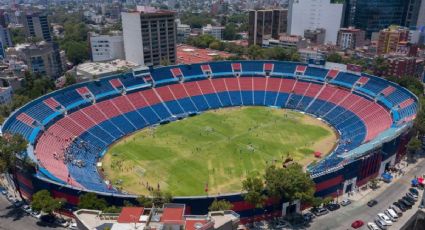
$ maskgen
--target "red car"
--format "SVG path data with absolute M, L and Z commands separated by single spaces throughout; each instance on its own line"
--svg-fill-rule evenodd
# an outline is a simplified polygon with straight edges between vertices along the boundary
M 365 223 L 361 220 L 357 220 L 353 222 L 351 226 L 352 228 L 357 229 L 363 226 L 364 224 Z

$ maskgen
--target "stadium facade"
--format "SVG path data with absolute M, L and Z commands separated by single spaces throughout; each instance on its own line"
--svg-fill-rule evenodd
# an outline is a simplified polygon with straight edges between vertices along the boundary
M 95 192 L 112 204 L 119 205 L 125 200 L 134 200 L 136 196 L 119 191 L 101 176 L 102 172 L 96 166 L 110 145 L 121 138 L 143 128 L 166 123 L 192 116 L 207 110 L 235 106 L 265 106 L 290 109 L 309 114 L 328 123 L 339 133 L 339 139 L 335 149 L 323 159 L 307 168 L 316 184 L 316 195 L 322 197 L 347 193 L 365 184 L 371 179 L 383 173 L 385 169 L 395 164 L 406 152 L 405 146 L 409 139 L 409 130 L 417 113 L 418 101 L 414 95 L 403 87 L 380 78 L 362 73 L 353 73 L 305 65 L 300 63 L 269 61 L 226 61 L 136 70 L 75 85 L 50 93 L 31 102 L 14 112 L 5 122 L 2 128 L 2 133 L 20 133 L 30 142 L 26 155 L 35 162 L 36 168 L 25 168 L 14 173 L 17 188 L 27 199 L 38 190 L 47 189 L 56 197 L 65 198 L 70 207 L 77 205 L 79 196 L 85 192 Z M 173 202 L 186 204 L 186 212 L 194 214 L 204 214 L 215 197 L 231 201 L 243 221 L 254 216 L 264 217 L 283 213 L 272 200 L 267 201 L 265 208 L 253 211 L 252 206 L 243 201 L 241 194 L 222 194 L 213 196 L 175 197 Z

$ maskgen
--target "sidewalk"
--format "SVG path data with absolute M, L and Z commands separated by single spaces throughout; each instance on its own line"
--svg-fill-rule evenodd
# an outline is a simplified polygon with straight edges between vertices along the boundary
M 0 186 L 4 187 L 7 191 L 9 195 L 11 195 L 15 200 L 19 200 L 20 201 L 21 199 L 19 195 L 19 194 L 15 188 L 14 184 L 12 180 L 8 175 L 4 174 L 0 174 Z
M 347 198 L 353 201 L 358 201 L 365 200 L 364 204 L 368 201 L 384 191 L 394 183 L 401 180 L 404 174 L 408 172 L 409 172 L 418 165 L 421 164 L 425 164 L 425 159 L 419 159 L 416 163 L 407 165 L 406 161 L 402 161 L 401 160 L 399 169 L 403 170 L 403 174 L 393 174 L 393 178 L 392 182 L 388 183 L 382 182 L 384 181 L 379 181 L 378 186 L 378 188 L 374 190 L 370 188 L 369 188 L 367 184 L 359 188 L 358 187 L 358 191 L 355 191 L 353 195 L 347 196 L 349 195 L 345 194 L 337 198 L 341 201 L 346 198 Z M 411 182 L 410 180 L 406 181 L 404 178 L 401 182 L 410 184 Z

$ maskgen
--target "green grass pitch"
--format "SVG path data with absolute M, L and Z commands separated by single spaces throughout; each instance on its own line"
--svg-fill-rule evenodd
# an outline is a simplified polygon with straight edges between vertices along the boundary
M 147 187 L 151 187 L 169 191 L 175 196 L 206 195 L 205 188 L 208 183 L 208 194 L 221 194 L 241 191 L 241 182 L 249 173 L 262 173 L 268 163 L 281 165 L 283 160 L 289 156 L 299 163 L 306 165 L 314 160 L 313 151 L 319 151 L 326 154 L 332 150 L 335 144 L 336 136 L 332 129 L 322 122 L 307 115 L 292 111 L 262 107 L 243 107 L 241 108 L 228 108 L 206 112 L 200 115 L 152 128 L 148 128 L 127 137 L 113 145 L 103 159 L 103 171 L 106 177 L 116 186 L 127 192 L 135 194 L 149 194 Z

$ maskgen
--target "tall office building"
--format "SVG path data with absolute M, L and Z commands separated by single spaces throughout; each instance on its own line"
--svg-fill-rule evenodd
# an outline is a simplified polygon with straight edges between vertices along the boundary
M 24 25 L 25 31 L 28 37 L 33 37 L 38 38 L 47 42 L 52 42 L 52 37 L 49 25 L 47 18 L 47 15 L 44 15 L 36 13 L 31 13 L 29 14 L 23 14 L 23 20 L 22 20 Z
M 119 31 L 112 31 L 108 34 L 101 35 L 94 33 L 90 33 L 90 45 L 91 49 L 92 61 L 97 62 L 106 61 L 110 61 L 116 59 L 125 59 L 124 50 L 124 46 L 122 33 Z
M 337 39 L 337 34 L 342 22 L 344 5 L 341 3 L 335 3 L 331 0 L 290 0 L 289 4 L 288 17 L 288 33 L 292 35 L 298 35 L 303 36 L 305 30 L 315 30 L 321 28 L 326 30 L 325 42 L 335 44 Z
M 251 10 L 249 13 L 249 28 L 248 32 L 249 40 L 249 46 L 255 44 L 261 46 L 264 39 L 271 39 L 269 38 L 279 39 L 280 35 L 287 32 L 287 23 L 288 11 L 285 9 L 281 9 L 277 10 Z
M 176 61 L 176 35 L 175 12 L 167 10 L 161 10 L 150 7 L 139 7 L 139 5 L 135 11 L 122 12 L 122 22 L 125 54 L 126 60 L 136 64 L 149 66 L 154 65 L 160 65 L 162 61 L 167 61 L 173 65 Z
M 403 26 L 414 29 L 418 28 L 425 23 L 425 0 L 346 0 L 344 22 L 345 27 L 353 26 L 365 31 L 368 38 L 371 38 L 372 33 L 377 32 L 391 25 L 396 25 Z

